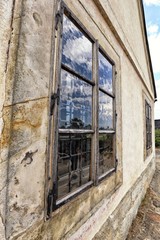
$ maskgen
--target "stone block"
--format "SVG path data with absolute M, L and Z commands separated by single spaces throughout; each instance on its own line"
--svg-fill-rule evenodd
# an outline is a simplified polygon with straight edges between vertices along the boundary
M 114 234 L 113 233 L 114 231 L 112 227 L 112 223 L 108 220 L 107 220 L 101 229 L 93 238 L 93 240 L 98 240 L 102 239 L 104 240 L 115 239 L 113 238 Z
M 50 65 L 51 47 L 52 24 L 53 18 L 52 19 L 53 11 L 53 1 L 52 3 L 48 0 L 43 1 L 31 1 L 24 1 L 23 6 L 21 18 L 21 26 L 17 59 L 16 69 L 15 76 L 14 93 L 14 97 L 13 102 L 16 103 L 48 96 L 49 92 Z M 44 11 L 45 8 L 48 11 Z
M 11 158 L 10 157 L 9 176 L 8 194 L 7 203 L 7 225 L 6 229 L 8 237 L 17 235 L 18 233 L 22 232 L 32 226 L 38 220 L 42 219 L 44 210 L 44 200 L 43 202 L 44 197 L 45 161 L 46 144 L 44 140 L 39 140 L 27 148 L 23 149 L 23 152 L 17 154 Z
M 47 134 L 47 125 L 48 121 L 47 108 L 48 100 L 46 99 L 40 99 L 42 100 L 32 101 L 26 103 L 14 105 L 12 108 L 12 122 L 10 132 L 11 133 L 10 140 L 10 155 L 12 156 L 21 151 L 25 148 L 28 147 L 36 141 L 41 139 L 45 139 Z

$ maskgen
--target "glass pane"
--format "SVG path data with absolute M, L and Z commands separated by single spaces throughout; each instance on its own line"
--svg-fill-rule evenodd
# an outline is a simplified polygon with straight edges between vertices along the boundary
M 115 163 L 113 153 L 113 139 L 114 135 L 112 134 L 100 134 L 99 137 L 99 176 L 105 173 L 115 167 Z
M 99 92 L 99 130 L 104 130 L 113 129 L 113 99 L 104 93 L 100 91 Z
M 63 29 L 62 50 L 62 63 L 63 63 L 83 76 L 90 80 L 92 80 L 92 43 L 85 36 L 69 19 L 69 18 L 64 15 L 63 22 Z
M 92 123 L 92 86 L 80 80 L 76 77 L 71 74 L 67 73 L 66 71 L 62 70 L 61 77 L 61 88 L 60 105 L 59 122 L 59 126 L 60 128 L 83 129 L 91 129 Z
M 113 88 L 112 90 L 112 71 L 113 67 L 107 59 L 99 52 L 99 87 L 100 87 L 109 92 L 112 92 Z
M 82 169 L 81 179 L 82 183 L 83 184 L 87 184 L 85 183 L 89 182 L 90 178 L 90 166 L 88 166 Z
M 91 154 L 91 135 L 87 134 L 59 134 L 58 156 L 58 198 L 64 197 L 66 195 L 89 181 L 90 181 L 90 176 Z

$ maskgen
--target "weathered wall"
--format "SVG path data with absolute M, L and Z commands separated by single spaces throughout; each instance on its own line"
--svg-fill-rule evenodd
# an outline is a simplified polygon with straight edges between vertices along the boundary
M 0 28 L 0 239 L 4 239 L 5 237 L 5 212 L 6 188 L 7 176 L 7 172 L 8 162 L 7 164 L 8 156 L 8 148 L 7 135 L 5 143 L 3 143 L 4 129 L 5 126 L 7 129 L 7 124 L 4 119 L 4 106 L 5 98 L 6 90 L 5 92 L 6 86 L 7 72 L 7 68 L 9 56 L 8 57 L 9 52 L 9 48 L 11 43 L 10 41 L 12 30 L 13 8 L 13 2 L 12 0 L 8 1 L 2 0 L 0 3 L 0 23 L 1 21 Z
M 0 198 L 3 223 L 2 227 L 4 231 L 4 225 L 5 223 L 6 237 L 11 237 L 18 234 L 31 226 L 44 216 L 44 196 L 46 151 L 48 116 L 48 103 L 50 75 L 51 39 L 53 19 L 53 7 L 54 1 L 47 0 L 43 1 L 16 0 L 14 1 L 1 1 L 1 5 L 0 10 L 2 14 L 0 17 L 1 21 L 1 53 L 0 76 L 1 80 L 0 91 L 2 91 L 0 105 L 1 113 L 0 117 L 1 121 L 1 165 L 0 180 L 2 189 Z M 4 239 L 4 234 L 2 230 L 0 239 Z
M 93 238 L 94 240 L 98 240 L 102 239 L 105 240 L 112 239 L 116 240 L 121 239 L 126 239 L 129 229 L 133 220 L 136 216 L 137 212 L 137 210 L 145 195 L 146 191 L 153 176 L 153 175 L 155 168 L 155 164 L 154 159 L 150 162 L 147 167 L 141 175 L 136 181 L 133 185 L 132 187 L 127 193 L 118 206 L 109 217 L 105 223 Z
M 141 79 L 143 80 L 150 90 L 152 88 L 151 83 L 151 78 L 149 70 L 149 66 L 147 50 L 145 43 L 144 29 L 143 26 L 142 16 L 140 13 L 140 1 L 131 1 L 123 0 L 125 1 L 111 0 L 107 1 L 99 0 L 95 0 L 95 3 L 100 6 L 101 6 L 101 10 L 107 13 L 105 17 L 106 19 L 108 17 L 117 33 L 117 37 L 120 41 L 119 42 L 124 49 L 124 51 L 128 54 L 128 58 L 132 59 L 133 63 L 137 69 Z
M 65 218 L 61 219 L 61 211 L 59 211 L 57 218 L 53 218 L 49 223 L 49 221 L 44 224 L 43 223 L 35 225 L 27 232 L 18 238 L 20 240 L 25 240 L 26 238 L 29 240 L 35 239 L 37 240 L 46 239 L 50 239 L 81 240 L 100 239 L 113 240 L 111 239 L 120 240 L 125 239 L 132 221 L 135 217 L 139 206 L 143 198 L 154 173 L 155 165 L 154 159 L 153 158 L 147 167 L 125 195 L 122 199 L 121 196 L 121 191 L 118 191 L 111 195 L 105 198 L 97 205 L 96 209 L 89 214 L 90 215 L 86 214 L 84 203 L 85 195 L 82 195 L 80 202 L 82 204 L 79 204 L 79 198 L 77 204 L 83 209 L 83 213 L 80 208 L 81 214 L 85 214 L 85 221 L 82 225 L 82 220 L 70 231 L 67 231 L 73 227 L 73 221 L 75 212 L 73 206 L 69 206 L 69 209 L 66 208 L 66 216 L 68 213 L 71 219 Z M 114 203 L 119 201 L 121 199 L 116 209 Z M 62 232 L 66 231 L 67 234 L 62 236 Z M 71 216 L 70 214 L 71 210 L 73 211 Z M 87 203 L 85 201 L 85 206 Z
M 139 10 L 139 5 L 140 1 L 131 1 L 124 0 L 124 1 L 120 3 L 119 1 L 115 0 L 109 0 L 109 5 L 117 20 L 119 29 L 119 33 L 123 35 L 125 40 L 127 43 L 130 54 L 132 55 L 137 66 L 137 67 L 141 74 L 148 87 L 151 88 L 151 81 L 150 76 L 148 73 L 149 69 L 147 51 L 145 43 L 144 32 L 143 26 L 141 20 L 141 16 Z M 119 3 L 121 4 L 119 8 Z
M 120 171 L 123 163 L 123 184 L 118 189 L 114 189 L 117 179 L 115 174 L 101 183 L 99 186 L 91 188 L 53 213 L 50 220 L 44 222 L 45 200 L 45 166 L 47 162 L 48 110 L 49 94 L 51 86 L 52 52 L 52 33 L 55 5 L 58 1 L 45 0 L 41 1 L 26 0 L 2 1 L 0 20 L 3 24 L 0 28 L 0 37 L 2 57 L 0 61 L 0 91 L 1 95 L 0 108 L 1 159 L 0 166 L 0 184 L 1 188 L 0 207 L 0 239 L 5 239 L 5 234 L 10 239 L 91 239 L 102 228 L 96 238 L 101 239 L 103 232 L 113 235 L 113 230 L 117 230 L 117 236 L 114 235 L 114 239 L 124 238 L 132 219 L 135 215 L 139 204 L 144 195 L 154 170 L 154 147 L 151 155 L 144 162 L 144 93 L 153 104 L 153 94 L 149 82 L 150 75 L 146 60 L 143 37 L 139 22 L 138 5 L 135 1 L 122 2 L 133 12 L 130 16 L 125 7 L 119 9 L 119 1 L 113 1 L 112 8 L 108 1 L 88 1 L 82 0 L 78 1 L 70 0 L 65 1 L 68 6 L 91 33 L 99 42 L 111 58 L 115 61 L 117 73 L 117 104 L 118 114 L 117 143 L 118 157 L 121 161 L 119 167 Z M 135 12 L 134 21 L 137 26 L 136 32 L 139 44 L 135 44 L 135 26 L 130 32 L 127 27 L 132 25 L 131 15 Z M 99 10 L 100 3 L 105 4 L 106 14 Z M 118 227 L 120 219 L 122 219 L 121 231 Z M 107 230 L 107 223 L 115 225 Z M 126 214 L 126 219 L 121 210 L 121 206 Z M 139 45 L 143 51 L 139 53 Z

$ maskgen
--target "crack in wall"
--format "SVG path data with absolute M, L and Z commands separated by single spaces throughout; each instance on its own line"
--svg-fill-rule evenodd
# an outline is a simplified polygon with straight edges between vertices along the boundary
M 36 101 L 46 99 L 48 99 L 48 96 L 44 97 L 42 97 L 31 99 L 30 99 L 23 101 L 19 101 L 19 102 L 7 105 L 4 105 L 4 107 L 10 107 L 18 105 L 27 103 Z
M 20 23 L 15 22 L 15 19 L 20 18 L 21 20 L 21 13 L 19 18 L 16 15 L 22 12 L 22 6 L 23 0 L 19 1 L 20 0 L 13 0 L 12 3 L 11 13 L 10 26 L 10 36 L 8 42 L 8 47 L 6 53 L 7 57 L 6 60 L 6 64 L 4 73 L 6 74 L 5 77 L 5 81 L 10 87 L 11 91 L 10 95 L 11 101 L 12 101 L 14 93 L 14 82 L 15 76 L 14 78 L 15 72 L 17 59 L 17 55 L 19 44 L 19 34 L 21 26 L 21 21 L 20 19 Z M 10 159 L 9 161 L 10 155 L 10 143 L 9 141 L 7 146 L 8 148 L 7 161 L 6 180 L 6 188 L 5 205 L 5 218 L 4 216 L 5 225 L 4 223 L 5 229 L 5 239 L 9 239 L 8 229 L 7 231 L 8 213 L 9 212 L 8 205 L 8 197 L 9 177 L 10 179 L 9 171 Z M 11 131 L 12 113 L 12 108 L 10 114 L 9 112 L 8 120 L 10 123 L 10 125 L 8 129 L 9 135 L 8 137 L 10 140 L 11 136 Z M 16 27 L 18 29 L 18 35 L 17 33 L 17 32 L 14 33 L 14 29 L 16 31 Z M 6 86 L 5 87 L 5 92 L 9 91 L 8 90 Z M 3 107 L 2 109 L 6 106 L 3 103 Z M 16 24 L 15 26 L 14 28 L 14 24 Z M 17 34 L 18 36 L 18 38 L 17 39 Z M 3 134 L 3 129 L 2 132 Z
M 6 54 L 7 54 L 7 58 L 5 70 L 5 74 L 7 72 L 9 59 L 10 46 L 11 42 L 11 37 L 13 29 L 12 25 L 13 26 L 14 13 L 15 7 L 15 1 L 17 0 L 13 0 L 13 4 L 11 12 L 12 12 L 11 18 L 10 29 L 11 27 L 10 38 L 8 42 L 8 46 Z

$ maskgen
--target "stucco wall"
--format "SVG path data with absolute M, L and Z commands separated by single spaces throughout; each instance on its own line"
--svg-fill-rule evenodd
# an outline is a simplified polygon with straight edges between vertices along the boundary
M 0 67 L 1 67 L 1 86 L 0 90 L 2 93 L 0 102 L 2 111 L 1 116 L 1 149 L 1 167 L 0 171 L 1 183 L 1 212 L 3 225 L 0 239 L 4 239 L 4 228 L 6 232 L 6 237 L 14 236 L 22 232 L 43 217 L 44 209 L 44 196 L 45 174 L 47 128 L 48 120 L 48 101 L 50 73 L 50 60 L 51 40 L 53 17 L 53 1 L 43 1 L 39 2 L 33 1 L 21 1 L 1 1 L 1 36 L 1 49 L 2 55 Z
M 131 57 L 142 79 L 148 87 L 149 89 L 152 88 L 152 87 L 149 70 L 148 58 L 147 49 L 145 44 L 145 40 L 143 24 L 141 12 L 140 7 L 140 1 L 126 1 L 128 0 L 121 1 L 115 0 L 111 1 L 95 0 L 95 3 L 101 7 L 102 12 L 105 11 L 107 16 L 116 30 L 118 34 L 118 35 L 124 44 L 128 54 L 129 59 Z M 138 40 L 141 39 L 141 41 Z
M 146 47 L 144 43 L 145 39 L 144 38 L 144 30 L 142 27 L 141 16 L 139 11 L 139 6 L 140 1 L 130 1 L 132 2 L 126 0 L 122 1 L 114 0 L 109 0 L 109 5 L 119 25 L 120 30 L 119 32 L 124 35 L 125 40 L 130 48 L 129 50 L 130 52 L 133 56 L 138 68 L 141 73 L 143 78 L 144 78 L 146 83 L 149 88 L 151 87 L 151 82 L 149 74 L 148 75 L 149 68 L 147 60 L 147 51 Z M 138 40 L 141 39 L 141 41 Z
M 0 113 L 0 123 L 1 145 L 0 180 L 1 191 L 0 204 L 0 239 L 27 239 L 76 239 L 79 233 L 82 239 L 86 239 L 84 235 L 90 233 L 88 240 L 92 238 L 105 222 L 139 178 L 141 183 L 141 175 L 153 160 L 149 180 L 145 175 L 142 186 L 147 186 L 154 170 L 154 147 L 150 156 L 145 161 L 144 156 L 144 94 L 150 99 L 153 109 L 153 94 L 150 84 L 150 75 L 145 56 L 144 42 L 138 12 L 138 4 L 134 1 L 122 1 L 127 7 L 119 8 L 118 1 L 113 1 L 112 6 L 106 1 L 91 1 L 85 1 L 65 0 L 67 5 L 82 23 L 98 41 L 108 54 L 115 62 L 117 74 L 116 82 L 117 90 L 117 107 L 118 111 L 117 130 L 117 147 L 119 162 L 118 170 L 121 170 L 123 164 L 123 180 L 121 174 L 118 179 L 123 181 L 122 186 L 115 190 L 115 184 L 118 176 L 114 174 L 99 185 L 91 188 L 53 213 L 50 220 L 44 222 L 45 212 L 45 190 L 48 161 L 48 153 L 47 149 L 48 139 L 49 109 L 49 96 L 52 86 L 53 57 L 52 53 L 55 37 L 53 30 L 55 9 L 59 1 L 44 0 L 40 1 L 26 0 L 0 1 L 0 19 L 2 23 L 0 27 L 1 56 L 0 63 Z M 133 24 L 132 14 L 133 15 L 135 24 L 131 32 L 128 28 Z M 106 11 L 107 15 L 103 15 L 102 6 Z M 127 8 L 131 9 L 132 15 L 127 12 Z M 97 222 L 98 216 L 102 216 L 101 221 Z M 134 216 L 140 200 L 134 209 Z M 135 40 L 135 27 L 137 36 Z M 121 29 L 117 28 L 120 24 Z M 106 19 L 110 18 L 111 22 Z

